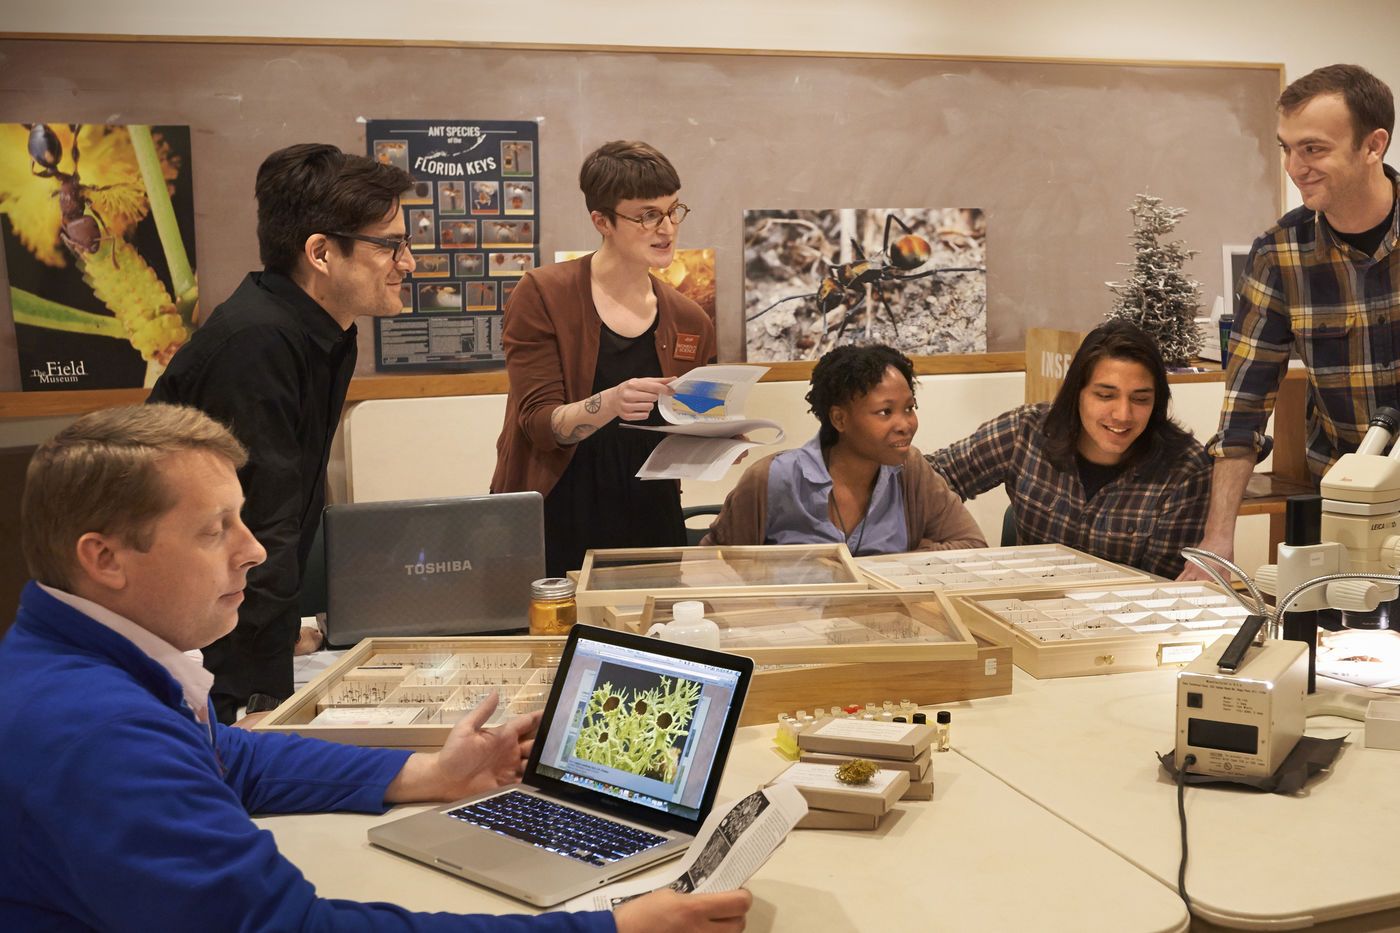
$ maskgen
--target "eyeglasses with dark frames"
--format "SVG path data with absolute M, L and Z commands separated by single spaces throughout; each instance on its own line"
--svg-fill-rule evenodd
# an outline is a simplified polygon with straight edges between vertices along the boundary
M 664 218 L 669 217 L 675 225 L 679 226 L 689 214 L 691 209 L 687 205 L 678 202 L 665 211 L 653 208 L 647 210 L 639 217 L 630 217 L 614 211 L 608 211 L 614 216 L 637 223 L 646 229 L 655 229 L 659 227 Z
M 406 233 L 400 237 L 380 237 L 344 232 L 333 232 L 328 235 L 366 242 L 375 245 L 393 250 L 393 261 L 397 263 L 402 260 L 405 253 L 411 246 L 413 241 L 411 234 Z

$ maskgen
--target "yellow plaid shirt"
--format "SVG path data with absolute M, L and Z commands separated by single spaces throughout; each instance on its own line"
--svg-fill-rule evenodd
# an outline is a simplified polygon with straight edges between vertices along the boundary
M 1380 405 L 1400 405 L 1400 210 L 1396 210 L 1376 256 L 1368 256 L 1337 238 L 1321 214 L 1302 207 L 1290 212 L 1255 242 L 1239 287 L 1240 310 L 1235 319 L 1219 433 L 1209 451 L 1215 456 L 1249 456 L 1258 451 L 1292 350 L 1307 366 L 1307 458 L 1310 472 L 1318 479 L 1342 453 L 1354 451 L 1367 429 L 1371 412 Z M 1400 196 L 1400 174 L 1387 165 L 1385 170 Z

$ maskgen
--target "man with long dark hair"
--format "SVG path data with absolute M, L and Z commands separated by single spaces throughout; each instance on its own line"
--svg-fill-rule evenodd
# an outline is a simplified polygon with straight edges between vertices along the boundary
M 1129 321 L 1114 320 L 1091 331 L 1075 354 L 1054 402 L 1022 406 L 987 422 L 969 437 L 929 456 L 930 462 L 966 500 L 1003 484 L 1010 498 L 1019 544 L 1061 543 L 1099 557 L 1172 577 L 1184 566 L 1179 549 L 1199 541 L 1209 499 L 1211 462 L 1203 447 L 1168 416 L 1170 393 L 1163 361 L 1154 340 Z

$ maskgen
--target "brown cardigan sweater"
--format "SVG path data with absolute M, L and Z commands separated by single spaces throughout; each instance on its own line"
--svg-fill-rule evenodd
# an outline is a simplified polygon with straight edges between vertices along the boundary
M 547 496 L 569 464 L 576 445 L 561 446 L 555 441 L 549 421 L 554 408 L 587 398 L 592 392 L 602 324 L 591 297 L 591 254 L 580 259 L 544 266 L 526 274 L 513 292 L 504 314 L 503 340 L 509 385 L 504 423 L 497 444 L 498 458 L 490 489 L 494 492 L 537 491 Z M 657 299 L 656 352 L 664 376 L 678 376 L 713 359 L 716 353 L 715 326 L 699 305 L 653 277 L 653 289 Z
M 911 444 L 899 480 L 905 503 L 908 540 L 912 550 L 934 550 L 987 547 L 979 527 L 960 499 Z M 765 543 L 768 478 L 771 464 L 777 453 L 758 461 L 748 468 L 725 500 L 721 513 L 701 543 L 707 545 L 760 545 Z

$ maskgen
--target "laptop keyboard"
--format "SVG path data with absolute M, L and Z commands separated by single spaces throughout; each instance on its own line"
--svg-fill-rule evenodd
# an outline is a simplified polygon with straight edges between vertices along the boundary
M 577 860 L 600 866 L 628 857 L 667 841 L 664 837 L 517 791 L 512 791 L 449 811 L 446 815 Z

